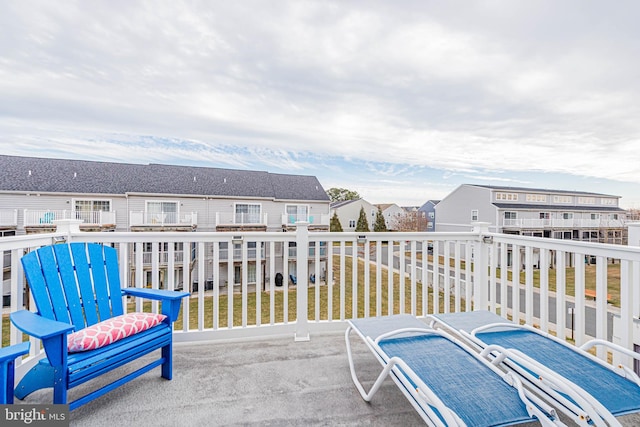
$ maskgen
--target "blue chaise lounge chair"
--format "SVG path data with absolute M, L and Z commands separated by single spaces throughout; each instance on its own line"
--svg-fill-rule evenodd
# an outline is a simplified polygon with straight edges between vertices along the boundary
M 577 423 L 581 422 L 580 413 L 575 401 L 549 387 L 545 379 L 545 373 L 550 371 L 559 375 L 570 383 L 572 388 L 586 400 L 590 402 L 601 418 L 609 425 L 620 425 L 614 416 L 640 412 L 640 380 L 637 375 L 626 367 L 615 367 L 595 357 L 587 351 L 595 345 L 604 345 L 615 351 L 640 360 L 640 355 L 612 343 L 595 340 L 586 343 L 581 347 L 574 346 L 528 325 L 519 325 L 489 311 L 473 311 L 473 312 L 432 315 L 432 326 L 441 326 L 455 332 L 484 353 L 488 358 L 501 357 L 505 354 L 514 354 L 532 361 L 537 368 L 526 367 L 514 360 L 505 360 L 505 365 L 520 376 L 525 382 L 538 388 L 543 396 L 563 404 L 558 409 L 574 417 Z M 591 415 L 590 424 L 596 423 L 595 417 Z M 495 350 L 500 352 L 501 356 L 496 356 Z
M 348 359 L 352 378 L 364 401 L 370 401 L 387 376 L 391 377 L 426 423 L 433 426 L 505 426 L 537 421 L 544 425 L 563 425 L 557 418 L 553 409 L 523 387 L 519 379 L 511 373 L 501 371 L 468 347 L 463 345 L 445 332 L 432 329 L 424 322 L 411 315 L 395 315 L 382 317 L 349 320 L 345 336 Z M 369 392 L 365 390 L 356 373 L 350 339 L 352 332 L 356 333 L 369 348 L 383 368 Z

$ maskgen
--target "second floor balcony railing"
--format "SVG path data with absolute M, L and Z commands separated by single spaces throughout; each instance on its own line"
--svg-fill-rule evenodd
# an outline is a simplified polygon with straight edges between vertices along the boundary
M 29 298 L 20 259 L 25 252 L 62 240 L 98 242 L 115 247 L 119 253 L 121 286 L 175 289 L 187 283 L 211 281 L 212 287 L 201 286 L 185 300 L 175 332 L 176 342 L 258 337 L 287 334 L 304 341 L 316 332 L 345 330 L 345 319 L 403 313 L 421 315 L 487 309 L 517 321 L 523 321 L 581 346 L 589 337 L 612 341 L 632 350 L 640 338 L 633 333 L 639 328 L 640 304 L 640 247 L 551 239 L 492 233 L 479 224 L 469 232 L 395 233 L 356 233 L 312 232 L 301 222 L 294 232 L 172 232 L 120 233 L 81 232 L 69 222 L 66 229 L 60 223 L 55 233 L 16 236 L 0 239 L 0 250 L 11 255 L 1 261 L 10 268 L 10 303 L 6 310 L 15 311 L 25 306 L 36 309 Z M 23 336 L 4 319 L 2 329 L 3 345 L 20 342 Z M 139 299 L 125 301 L 130 310 L 158 311 L 158 304 Z M 30 356 L 18 362 L 18 371 L 42 354 L 39 342 L 33 341 Z M 600 349 L 596 356 L 632 367 L 632 361 L 623 356 L 611 356 Z M 146 266 L 142 248 L 150 248 L 152 266 Z M 190 257 L 176 257 L 176 252 L 188 248 Z M 166 266 L 160 265 L 161 252 L 166 252 Z M 297 277 L 295 284 L 286 282 L 291 275 Z M 281 248 L 297 247 L 295 254 Z M 224 280 L 238 285 L 225 288 Z
M 18 211 L 15 209 L 0 209 L 0 226 L 12 227 L 16 227 L 18 224 Z
M 265 213 L 262 214 L 258 213 L 226 212 L 216 212 L 216 226 L 227 226 L 231 225 L 242 226 L 244 225 L 249 226 L 268 226 L 268 215 Z
M 311 226 L 320 225 L 325 226 L 329 226 L 330 222 L 329 214 L 304 215 L 300 214 L 282 214 L 282 225 L 293 226 L 298 222 L 308 222 Z
M 621 228 L 625 226 L 625 221 L 618 219 L 585 219 L 575 218 L 565 219 L 561 218 L 549 219 L 525 218 L 505 219 L 502 220 L 502 227 L 507 228 L 538 229 L 580 228 Z
M 71 219 L 82 220 L 83 224 L 100 225 L 116 224 L 116 216 L 115 212 L 97 211 L 85 211 L 63 210 L 32 210 L 24 209 L 24 227 L 37 226 L 52 226 L 54 221 Z
M 166 212 L 130 211 L 130 226 L 193 226 L 197 225 L 197 213 L 195 212 L 186 213 Z

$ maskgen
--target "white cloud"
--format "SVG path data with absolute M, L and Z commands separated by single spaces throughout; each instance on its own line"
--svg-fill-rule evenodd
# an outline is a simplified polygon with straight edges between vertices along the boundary
M 303 173 L 323 166 L 338 176 L 352 176 L 342 168 L 342 160 L 374 165 L 383 176 L 419 175 L 429 168 L 467 173 L 469 177 L 515 182 L 530 181 L 516 176 L 526 171 L 632 182 L 640 182 L 640 139 L 637 71 L 640 45 L 634 20 L 640 5 L 624 1 L 614 8 L 594 2 L 500 1 L 468 3 L 405 2 L 402 7 L 386 2 L 205 2 L 57 2 L 25 1 L 7 3 L 0 17 L 3 34 L 0 44 L 0 145 L 6 154 L 71 156 L 137 162 L 207 162 L 214 166 L 275 168 Z M 390 194 L 387 186 L 379 194 Z

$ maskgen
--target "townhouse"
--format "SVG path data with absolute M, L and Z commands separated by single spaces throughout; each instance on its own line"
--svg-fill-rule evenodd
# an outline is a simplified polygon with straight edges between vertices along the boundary
M 315 176 L 276 174 L 268 172 L 157 164 L 139 164 L 38 158 L 0 155 L 0 236 L 7 236 L 55 231 L 55 220 L 66 219 L 81 219 L 80 229 L 86 231 L 190 231 L 199 232 L 222 231 L 293 231 L 299 221 L 307 222 L 311 231 L 329 231 L 329 199 L 324 189 Z M 262 263 L 269 256 L 281 257 L 286 248 L 279 248 L 277 254 L 262 254 Z M 176 243 L 176 255 L 183 256 L 190 251 Z M 166 259 L 166 243 L 161 249 L 161 259 Z M 235 265 L 235 276 L 240 275 L 240 265 Z M 150 253 L 151 245 L 145 245 L 144 254 Z M 257 250 L 254 243 L 250 250 Z M 176 284 L 182 280 L 176 277 Z M 174 274 L 181 275 L 178 269 Z

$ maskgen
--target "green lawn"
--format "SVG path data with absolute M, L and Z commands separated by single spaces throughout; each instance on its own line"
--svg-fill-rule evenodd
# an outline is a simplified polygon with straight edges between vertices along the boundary
M 359 285 L 358 292 L 358 311 L 355 317 L 352 308 L 352 265 L 350 257 L 345 263 L 345 271 L 344 312 L 345 318 L 364 317 L 364 286 Z M 370 316 L 389 314 L 388 287 L 388 273 L 384 268 L 381 272 L 382 290 L 382 309 L 381 313 L 376 313 L 376 268 L 370 268 L 369 288 Z M 332 319 L 340 319 L 340 279 L 339 256 L 334 256 L 334 284 L 332 288 Z M 274 293 L 275 315 L 274 322 L 279 323 L 284 321 L 284 291 L 278 290 Z M 219 297 L 218 328 L 224 328 L 228 326 L 228 302 L 226 294 Z M 260 314 L 262 324 L 268 324 L 270 320 L 270 292 L 261 292 L 261 310 Z M 242 298 L 240 294 L 234 294 L 233 301 L 233 326 L 242 326 Z M 192 329 L 198 329 L 198 297 L 189 297 L 189 324 Z M 205 297 L 204 310 L 204 328 L 213 328 L 213 297 Z M 320 286 L 320 319 L 325 321 L 328 317 L 328 286 Z M 256 292 L 247 293 L 247 305 L 249 309 L 247 315 L 247 324 L 252 325 L 256 323 L 256 312 L 255 308 Z M 288 289 L 288 318 L 290 322 L 296 320 L 296 303 L 297 293 L 296 288 Z M 394 272 L 393 302 L 393 312 L 398 314 L 400 305 L 400 279 L 398 274 Z M 309 288 L 308 299 L 308 310 L 309 318 L 315 318 L 315 288 Z M 4 347 L 9 344 L 9 318 L 6 314 L 2 319 L 3 325 L 2 343 Z M 418 283 L 416 287 L 416 297 L 417 315 L 423 315 L 422 310 L 422 284 Z M 405 312 L 411 309 L 411 282 L 407 279 L 405 283 Z M 358 268 L 358 284 L 364 284 L 364 262 L 359 259 Z M 183 311 L 182 309 L 175 325 L 175 329 L 183 329 Z M 427 311 L 432 312 L 433 301 L 430 294 Z M 441 295 L 440 300 L 440 311 L 443 311 L 443 299 Z M 145 310 L 149 309 L 151 303 L 146 303 Z M 453 311 L 453 298 L 450 305 Z M 132 304 L 129 309 L 134 309 Z

